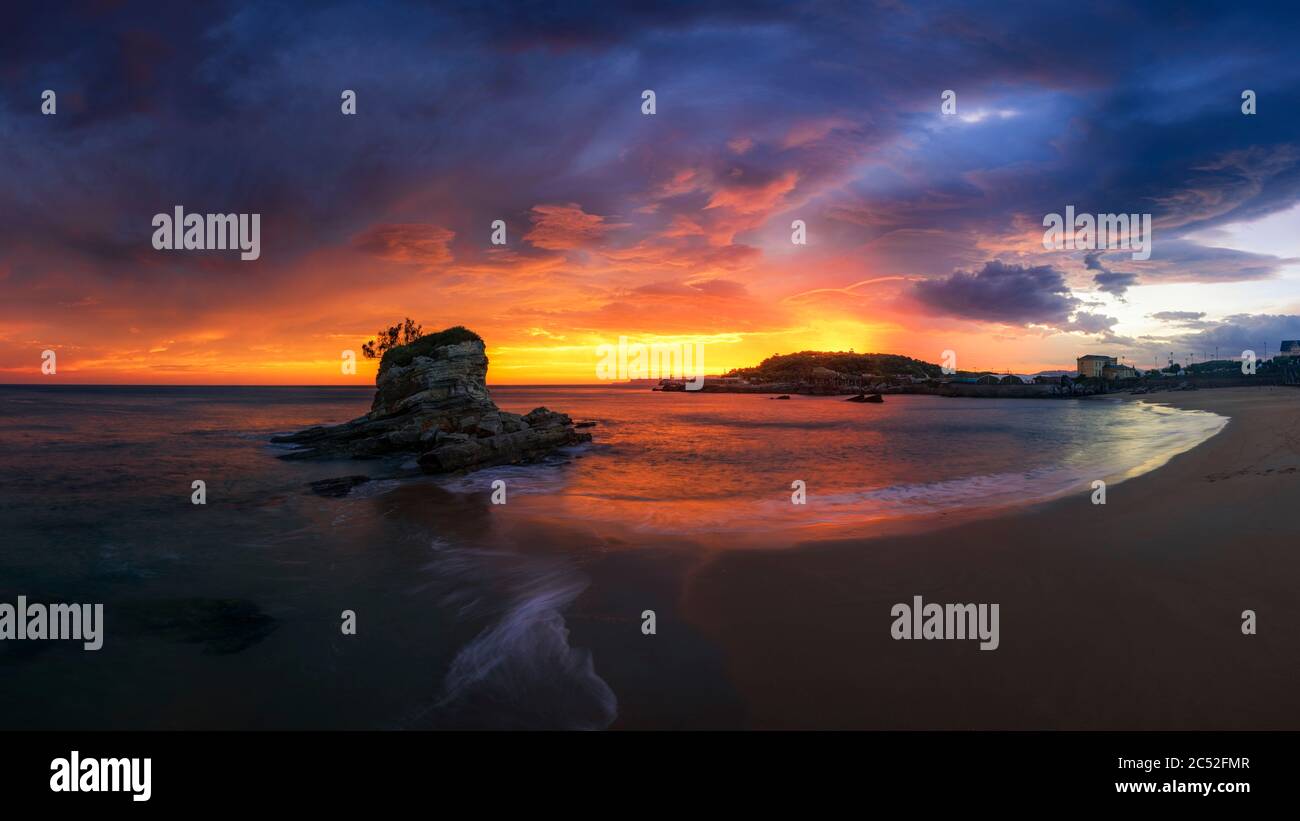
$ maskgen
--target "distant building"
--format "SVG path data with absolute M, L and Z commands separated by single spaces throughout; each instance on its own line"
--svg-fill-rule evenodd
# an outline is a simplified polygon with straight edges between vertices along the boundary
M 1135 369 L 1126 365 L 1111 364 L 1103 367 L 1101 377 L 1106 380 L 1110 380 L 1136 378 L 1137 374 Z
M 1300 357 L 1300 340 L 1284 340 L 1281 343 L 1278 355 L 1284 357 Z
M 1097 355 L 1085 355 L 1077 359 L 1077 369 L 1081 378 L 1103 378 L 1103 369 L 1107 366 L 1117 366 L 1117 359 L 1113 357 Z

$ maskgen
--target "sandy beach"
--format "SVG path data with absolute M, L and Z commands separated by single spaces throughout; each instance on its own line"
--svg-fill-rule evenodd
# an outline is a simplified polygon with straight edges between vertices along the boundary
M 1244 388 L 1122 397 L 1220 413 L 1232 419 L 1221 433 L 1156 470 L 1109 488 L 1105 506 L 1091 504 L 1091 489 L 1044 505 L 920 534 L 805 544 L 784 551 L 721 551 L 690 574 L 682 595 L 681 616 L 721 651 L 724 676 L 743 708 L 725 723 L 758 728 L 984 729 L 1300 729 L 1300 606 L 1292 586 L 1300 569 L 1295 506 L 1300 497 L 1300 392 L 1285 388 Z M 988 653 L 970 641 L 897 641 L 890 638 L 891 607 L 918 594 L 933 602 L 999 603 L 1001 647 Z M 1242 611 L 1258 614 L 1258 634 L 1242 635 Z

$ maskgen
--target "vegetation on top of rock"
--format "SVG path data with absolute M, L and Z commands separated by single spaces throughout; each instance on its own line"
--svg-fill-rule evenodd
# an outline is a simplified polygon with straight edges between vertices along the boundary
M 365 357 L 371 359 L 381 356 L 387 351 L 396 347 L 413 343 L 423 335 L 422 326 L 415 324 L 413 320 L 408 317 L 403 322 L 381 330 L 376 336 L 378 341 L 372 339 L 362 344 L 362 350 Z
M 848 376 L 869 375 L 880 377 L 909 376 L 937 378 L 943 374 L 940 366 L 902 355 L 870 353 L 801 351 L 797 353 L 772 355 L 754 367 L 734 369 L 725 376 L 744 378 L 754 382 L 776 382 L 805 380 L 814 376 L 817 369 L 825 369 Z
M 462 326 L 455 326 L 439 332 L 419 336 L 409 343 L 390 347 L 383 353 L 379 369 L 381 373 L 388 368 L 394 366 L 407 367 L 417 356 L 427 356 L 437 348 L 472 341 L 482 342 L 481 336 Z

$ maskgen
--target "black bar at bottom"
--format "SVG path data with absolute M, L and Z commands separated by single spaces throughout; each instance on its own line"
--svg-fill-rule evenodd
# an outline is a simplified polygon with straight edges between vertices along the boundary
M 999 806 L 1152 805 L 1196 801 L 1207 807 L 1234 808 L 1257 798 L 1285 799 L 1291 793 L 1299 733 L 999 733 L 953 732 L 881 733 L 485 733 L 381 732 L 81 733 L 6 733 L 0 737 L 0 784 L 6 809 L 33 804 L 43 809 L 216 809 L 384 807 L 396 802 L 418 802 L 435 815 L 469 812 L 452 808 L 464 801 L 493 807 L 516 802 L 539 809 L 615 790 L 638 808 L 661 801 L 671 807 L 699 793 L 760 806 L 779 799 L 823 802 L 847 799 L 860 808 L 879 798 L 921 807 L 996 801 Z M 52 791 L 56 759 L 70 761 L 75 750 L 80 767 L 102 772 L 102 759 L 150 759 L 149 799 L 135 802 L 131 792 Z M 1187 785 L 1211 784 L 1207 796 Z

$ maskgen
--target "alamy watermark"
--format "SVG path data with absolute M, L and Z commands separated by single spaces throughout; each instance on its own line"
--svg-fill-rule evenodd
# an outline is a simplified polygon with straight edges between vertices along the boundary
M 98 651 L 103 645 L 103 604 L 28 603 L 26 596 L 19 595 L 16 604 L 0 603 L 0 640 L 66 640 L 83 641 L 83 650 Z
M 911 605 L 904 603 L 895 604 L 891 609 L 891 615 L 894 619 L 891 629 L 891 635 L 894 640 L 943 639 L 952 640 L 979 639 L 981 650 L 996 650 L 1000 644 L 999 629 L 999 604 L 923 604 L 922 596 L 916 594 Z
M 172 216 L 163 212 L 155 215 L 151 223 L 155 229 L 152 239 L 153 247 L 157 250 L 241 250 L 240 259 L 248 261 L 260 258 L 260 214 L 185 214 L 182 206 L 176 205 Z
M 1149 260 L 1151 255 L 1152 221 L 1151 214 L 1075 214 L 1074 205 L 1066 206 L 1065 216 L 1055 213 L 1046 214 L 1042 223 L 1047 229 L 1044 233 L 1042 243 L 1044 250 L 1130 250 L 1133 260 Z
M 659 342 L 648 344 L 629 341 L 626 336 L 620 336 L 618 345 L 604 344 L 597 346 L 596 352 L 600 360 L 596 366 L 596 378 L 607 381 L 621 381 L 641 379 L 685 379 L 685 390 L 700 390 L 704 383 L 704 343 L 674 342 Z
M 81 758 L 78 750 L 72 750 L 68 758 L 56 758 L 51 761 L 50 789 L 54 792 L 126 792 L 132 794 L 132 800 L 136 802 L 148 801 L 151 797 L 151 758 Z

